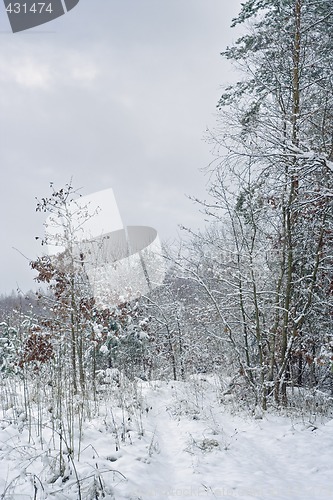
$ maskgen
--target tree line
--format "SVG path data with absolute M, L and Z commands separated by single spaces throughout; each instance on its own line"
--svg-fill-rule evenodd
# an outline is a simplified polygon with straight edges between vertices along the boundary
M 49 289 L 30 301 L 29 308 L 16 307 L 10 312 L 4 307 L 9 299 L 3 298 L 0 302 L 2 312 L 0 356 L 2 371 L 8 375 L 25 370 L 33 375 L 44 370 L 60 381 L 66 380 L 67 388 L 73 396 L 97 397 L 100 373 L 117 368 L 129 377 L 181 379 L 198 371 L 226 374 L 232 378 L 232 389 L 264 408 L 290 404 L 296 387 L 333 394 L 333 340 L 332 325 L 333 303 L 332 245 L 333 241 L 332 203 L 333 191 L 333 82 L 332 78 L 333 14 L 331 0 L 248 0 L 242 4 L 240 13 L 232 22 L 232 26 L 243 26 L 243 34 L 221 54 L 236 66 L 240 78 L 235 84 L 225 87 L 218 103 L 218 124 L 206 137 L 212 148 L 213 160 L 206 170 L 209 177 L 207 199 L 196 201 L 211 222 L 199 233 L 186 229 L 190 236 L 180 250 L 165 249 L 168 272 L 163 285 L 135 301 L 125 300 L 102 310 L 97 308 L 88 286 L 84 266 L 84 256 L 72 251 L 76 233 L 66 210 L 77 194 L 71 184 L 59 190 L 52 189 L 51 196 L 38 201 L 37 210 L 62 216 L 66 229 L 66 250 L 56 259 L 44 255 L 30 264 L 37 274 L 36 279 Z

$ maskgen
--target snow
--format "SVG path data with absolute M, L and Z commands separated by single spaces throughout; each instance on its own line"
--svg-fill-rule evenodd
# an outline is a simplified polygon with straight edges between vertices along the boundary
M 82 499 L 101 498 L 123 500 L 171 499 L 186 498 L 261 500 L 273 499 L 282 500 L 333 499 L 332 459 L 333 455 L 333 422 L 317 415 L 280 414 L 267 412 L 263 414 L 241 410 L 231 395 L 221 400 L 221 381 L 215 377 L 200 376 L 184 382 L 159 381 L 145 382 L 138 379 L 133 384 L 121 376 L 117 384 L 105 386 L 103 396 L 84 425 L 80 455 L 71 458 L 64 453 L 67 475 L 66 481 L 54 474 L 60 440 L 53 439 L 51 427 L 45 422 L 42 439 L 33 433 L 29 444 L 28 427 L 24 411 L 18 419 L 13 420 L 14 409 L 7 409 L 0 423 L 0 492 L 4 500 L 52 499 L 59 500 L 79 498 L 76 475 L 80 480 Z

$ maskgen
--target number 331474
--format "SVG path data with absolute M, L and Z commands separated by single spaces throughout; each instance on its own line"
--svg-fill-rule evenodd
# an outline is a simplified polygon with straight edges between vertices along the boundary
M 53 12 L 52 7 L 52 3 L 44 3 L 42 2 L 34 3 L 31 5 L 27 5 L 27 3 L 19 3 L 15 2 L 17 3 L 9 3 L 7 7 L 6 8 L 7 13 L 22 14 L 33 13 L 31 14 L 45 13 L 47 12 L 51 14 Z

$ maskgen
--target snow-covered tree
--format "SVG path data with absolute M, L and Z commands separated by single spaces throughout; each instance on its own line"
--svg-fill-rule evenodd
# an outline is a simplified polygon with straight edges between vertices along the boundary
M 211 134 L 216 159 L 211 166 L 212 179 L 210 192 L 212 200 L 204 203 L 209 214 L 220 222 L 228 220 L 228 230 L 232 237 L 237 268 L 236 277 L 231 275 L 232 286 L 238 285 L 238 318 L 242 324 L 245 367 L 249 378 L 258 373 L 261 388 L 261 399 L 264 406 L 274 383 L 276 400 L 287 398 L 288 382 L 315 384 L 328 375 L 331 365 L 326 359 L 331 343 L 328 320 L 332 312 L 332 299 L 330 294 L 333 174 L 332 159 L 333 143 L 332 126 L 333 83 L 332 78 L 332 7 L 329 1 L 291 0 L 249 0 L 243 4 L 240 13 L 232 25 L 246 25 L 248 31 L 222 53 L 242 71 L 243 79 L 225 89 L 219 102 L 220 120 L 218 129 Z

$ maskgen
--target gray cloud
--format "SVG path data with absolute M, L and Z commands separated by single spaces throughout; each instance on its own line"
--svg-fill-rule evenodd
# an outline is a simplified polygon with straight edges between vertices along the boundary
M 220 85 L 231 79 L 230 68 L 218 54 L 235 36 L 228 27 L 238 8 L 238 3 L 225 0 L 141 0 L 83 0 L 71 12 L 47 25 L 25 33 L 10 34 L 8 21 L 1 13 L 0 87 L 1 145 L 0 152 L 2 175 L 0 203 L 3 222 L 4 243 L 1 249 L 1 293 L 10 292 L 18 284 L 24 291 L 34 286 L 27 262 L 11 247 L 16 247 L 30 258 L 34 258 L 40 250 L 33 236 L 43 234 L 42 217 L 35 213 L 35 197 L 48 195 L 50 181 L 61 187 L 72 177 L 75 187 L 82 187 L 83 195 L 109 187 L 113 188 L 125 223 L 155 226 L 162 238 L 172 238 L 177 234 L 179 222 L 196 227 L 201 223 L 197 209 L 184 194 L 204 195 L 206 181 L 199 169 L 207 165 L 211 159 L 208 146 L 202 140 L 206 125 L 214 126 L 215 106 L 220 93 Z

